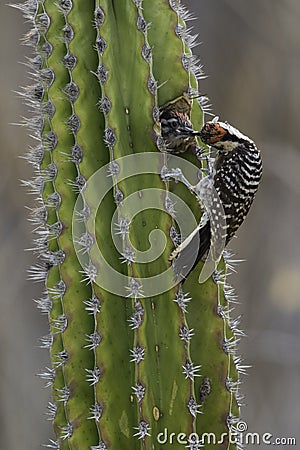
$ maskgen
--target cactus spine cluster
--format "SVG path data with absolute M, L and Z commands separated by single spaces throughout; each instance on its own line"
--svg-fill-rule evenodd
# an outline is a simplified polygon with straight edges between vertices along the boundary
M 53 391 L 49 409 L 56 437 L 46 447 L 65 450 L 143 449 L 204 448 L 234 449 L 227 436 L 216 446 L 211 443 L 202 444 L 197 437 L 205 433 L 215 433 L 216 439 L 234 429 L 239 413 L 239 387 L 238 372 L 244 369 L 236 355 L 237 325 L 229 316 L 232 293 L 226 282 L 226 264 L 221 262 L 211 278 L 200 285 L 195 270 L 183 285 L 172 285 L 166 290 L 154 290 L 150 296 L 147 280 L 169 269 L 168 257 L 179 239 L 176 223 L 175 195 L 181 198 L 193 211 L 199 221 L 199 203 L 184 187 L 171 182 L 160 175 L 168 165 L 168 157 L 160 151 L 159 107 L 187 92 L 191 99 L 191 119 L 199 128 L 202 124 L 203 100 L 197 90 L 202 71 L 191 50 L 196 41 L 185 24 L 191 17 L 178 0 L 29 0 L 17 5 L 34 26 L 25 37 L 25 43 L 34 47 L 34 55 L 28 62 L 36 82 L 22 92 L 35 114 L 26 122 L 38 144 L 28 152 L 28 160 L 34 165 L 35 177 L 26 184 L 37 197 L 38 203 L 31 216 L 37 224 L 35 241 L 39 262 L 31 271 L 31 279 L 43 281 L 45 290 L 37 306 L 49 316 L 49 334 L 41 339 L 41 345 L 50 350 L 52 366 L 40 374 Z M 149 242 L 152 231 L 164 231 L 163 251 L 151 257 L 151 250 L 160 249 L 159 235 Z M 191 155 L 180 156 L 199 166 L 199 162 Z M 99 250 L 114 272 L 107 269 L 98 254 Z M 99 194 L 107 188 L 99 206 Z M 140 263 L 139 254 L 150 258 Z M 149 208 L 142 208 L 146 197 Z

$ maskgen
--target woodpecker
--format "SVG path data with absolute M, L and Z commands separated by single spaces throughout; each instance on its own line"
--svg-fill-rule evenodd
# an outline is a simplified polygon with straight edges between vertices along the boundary
M 188 273 L 192 271 L 199 261 L 207 257 L 213 238 L 213 234 L 216 230 L 218 222 L 222 223 L 221 230 L 224 245 L 227 245 L 245 219 L 258 189 L 262 173 L 262 162 L 260 152 L 253 141 L 232 126 L 215 118 L 214 120 L 205 123 L 201 131 L 195 131 L 191 132 L 193 136 L 199 136 L 203 143 L 213 147 L 216 151 L 216 156 L 213 165 L 212 172 L 198 184 L 203 192 L 204 181 L 210 177 L 212 185 L 223 207 L 218 208 L 213 205 L 215 199 L 211 202 L 212 206 L 211 211 L 206 211 L 198 227 L 171 255 L 171 260 L 178 256 L 183 261 L 188 261 L 195 252 L 195 244 L 198 248 L 196 259 Z M 218 214 L 223 214 L 222 221 L 219 221 Z M 196 186 L 193 192 L 197 192 Z
M 183 153 L 189 150 L 194 151 L 197 147 L 197 143 L 190 118 L 191 110 L 191 100 L 186 92 L 180 97 L 166 104 L 160 109 L 160 113 L 161 135 L 165 144 L 165 150 L 176 154 Z

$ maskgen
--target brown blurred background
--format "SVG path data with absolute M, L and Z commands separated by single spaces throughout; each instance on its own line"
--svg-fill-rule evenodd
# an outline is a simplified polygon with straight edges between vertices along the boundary
M 250 215 L 231 246 L 237 258 L 247 260 L 238 266 L 238 274 L 231 277 L 230 282 L 236 287 L 241 304 L 238 309 L 242 317 L 242 327 L 248 335 L 241 343 L 240 349 L 245 361 L 254 366 L 243 380 L 242 389 L 246 396 L 247 407 L 242 409 L 242 416 L 248 423 L 249 431 L 270 432 L 276 437 L 296 437 L 300 448 L 300 225 L 300 128 L 299 121 L 300 93 L 300 1 L 295 0 L 184 0 L 197 19 L 191 23 L 202 44 L 194 49 L 204 65 L 207 79 L 201 82 L 201 90 L 211 98 L 213 113 L 228 121 L 254 139 L 262 150 L 264 162 L 264 175 L 262 185 Z M 30 205 L 31 200 L 20 186 L 19 179 L 28 179 L 31 171 L 19 157 L 31 142 L 23 128 L 9 125 L 28 113 L 13 91 L 28 82 L 25 67 L 19 63 L 29 51 L 18 43 L 27 28 L 18 12 L 0 3 L 0 48 L 1 56 L 0 85 L 0 135 L 1 142 L 0 161 L 1 173 L 0 206 L 2 211 L 0 226 L 1 271 L 0 275 L 2 291 L 0 321 L 0 448 L 8 450 L 36 450 L 52 436 L 51 425 L 45 420 L 44 413 L 50 391 L 42 389 L 43 383 L 34 375 L 48 363 L 47 352 L 37 347 L 37 339 L 48 332 L 46 319 L 39 314 L 32 300 L 41 294 L 41 286 L 26 282 L 26 269 L 35 259 L 22 249 L 31 246 L 30 226 L 25 219 L 27 214 L 24 205 Z
M 242 388 L 247 406 L 242 411 L 242 416 L 248 423 L 249 431 L 270 432 L 276 437 L 297 437 L 297 448 L 300 448 L 300 240 L 300 128 L 299 123 L 300 89 L 300 0 L 186 0 L 185 3 L 198 19 L 192 22 L 202 44 L 193 50 L 201 57 L 207 77 L 201 84 L 202 89 L 211 99 L 213 113 L 228 121 L 254 139 L 262 152 L 264 163 L 264 174 L 262 184 L 248 219 L 230 246 L 238 259 L 246 259 L 237 267 L 239 273 L 229 279 L 236 288 L 241 304 L 238 309 L 242 317 L 242 327 L 249 336 L 241 341 L 240 350 L 247 363 L 253 365 L 244 381 Z M 260 449 L 270 448 L 261 444 Z

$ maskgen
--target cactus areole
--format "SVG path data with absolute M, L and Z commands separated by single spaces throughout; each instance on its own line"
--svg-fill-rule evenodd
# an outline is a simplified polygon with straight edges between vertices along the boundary
M 178 0 L 28 0 L 16 6 L 33 25 L 23 42 L 33 47 L 33 55 L 27 61 L 35 83 L 22 91 L 33 114 L 26 122 L 37 145 L 27 155 L 34 168 L 34 177 L 26 183 L 38 200 L 31 217 L 36 223 L 34 238 L 39 262 L 30 270 L 31 278 L 44 284 L 43 294 L 37 305 L 49 317 L 49 334 L 41 339 L 41 346 L 50 349 L 51 365 L 40 374 L 52 391 L 48 411 L 53 423 L 54 435 L 45 447 L 66 450 L 109 450 L 200 449 L 233 449 L 237 446 L 229 440 L 239 415 L 239 374 L 244 368 L 236 354 L 237 322 L 230 318 L 232 291 L 226 282 L 227 263 L 223 260 L 207 268 L 203 282 L 199 283 L 199 275 L 205 264 L 201 261 L 182 285 L 169 260 L 171 252 L 199 224 L 201 209 L 197 198 L 182 182 L 177 183 L 167 175 L 179 166 L 191 183 L 197 184 L 201 162 L 197 155 L 201 143 L 194 137 L 177 143 L 178 152 L 169 147 L 167 137 L 173 134 L 172 128 L 162 133 L 162 125 L 177 126 L 172 115 L 178 113 L 187 126 L 202 128 L 206 98 L 200 94 L 202 71 L 198 59 L 192 54 L 195 38 L 186 24 L 192 17 Z

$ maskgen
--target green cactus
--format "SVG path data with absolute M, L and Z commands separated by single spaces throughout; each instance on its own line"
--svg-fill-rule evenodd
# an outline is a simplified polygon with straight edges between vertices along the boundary
M 176 285 L 168 258 L 179 237 L 175 219 L 181 221 L 186 234 L 192 230 L 201 216 L 198 201 L 186 188 L 161 176 L 163 169 L 179 161 L 163 153 L 159 121 L 159 107 L 183 95 L 188 98 L 193 125 L 199 129 L 203 122 L 203 98 L 198 93 L 198 82 L 202 75 L 199 63 L 191 51 L 194 41 L 185 23 L 191 17 L 178 0 L 56 0 L 28 0 L 17 6 L 33 24 L 33 30 L 25 38 L 25 43 L 34 47 L 35 55 L 28 62 L 36 77 L 36 84 L 24 91 L 35 114 L 28 124 L 38 145 L 27 154 L 34 167 L 36 176 L 27 184 L 38 197 L 38 205 L 33 214 L 37 224 L 35 241 L 40 261 L 31 271 L 31 278 L 45 282 L 45 295 L 37 304 L 49 317 L 50 332 L 42 341 L 42 346 L 50 349 L 52 367 L 40 374 L 51 387 L 53 400 L 48 405 L 57 439 L 49 441 L 48 447 L 60 449 L 120 449 L 201 448 L 195 434 L 214 433 L 218 440 L 224 432 L 228 434 L 219 444 L 205 443 L 205 448 L 234 449 L 227 436 L 238 420 L 239 381 L 238 372 L 244 370 L 235 354 L 238 330 L 229 315 L 231 292 L 226 282 L 226 263 L 222 261 L 206 283 L 198 284 L 201 262 L 183 285 Z M 178 157 L 196 175 L 199 162 L 190 151 Z M 180 199 L 195 216 L 193 224 L 185 219 L 185 213 L 178 219 Z

